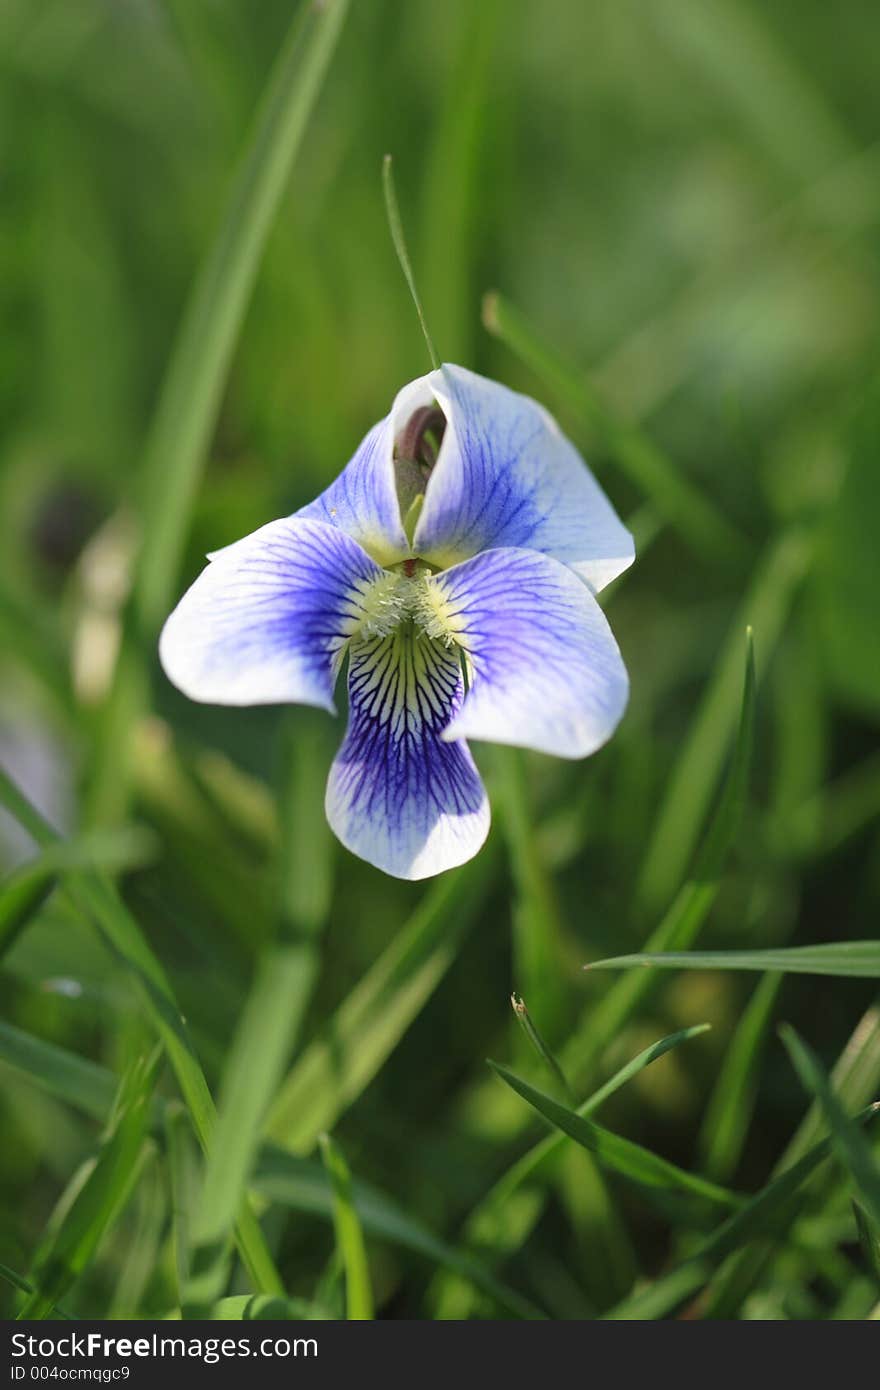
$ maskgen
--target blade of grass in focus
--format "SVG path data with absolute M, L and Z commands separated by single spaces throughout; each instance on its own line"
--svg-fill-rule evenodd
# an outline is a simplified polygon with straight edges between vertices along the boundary
M 880 1009 L 875 1005 L 868 1009 L 857 1026 L 833 1069 L 831 1082 L 841 1102 L 851 1111 L 873 1099 L 880 1081 Z M 746 1298 L 759 1281 L 774 1252 L 773 1245 L 759 1239 L 737 1253 L 721 1267 L 710 1286 L 704 1315 L 718 1319 L 727 1319 L 735 1316 Z M 804 1156 L 816 1143 L 824 1128 L 824 1115 L 819 1102 L 814 1101 L 774 1169 L 774 1176 L 778 1176 Z
M 609 958 L 591 964 L 585 969 L 594 970 L 630 968 L 634 966 L 672 969 L 758 971 L 866 978 L 880 978 L 880 941 L 854 941 L 770 950 L 720 952 L 664 953 L 637 953 L 625 956 Z
M 129 971 L 165 1047 L 203 1148 L 209 1147 L 216 1119 L 214 1104 L 185 1023 L 163 968 L 113 886 L 98 874 L 78 872 L 70 875 L 65 883 L 73 903 L 88 921 L 94 924 L 113 953 Z M 246 1202 L 238 1218 L 238 1238 L 242 1256 L 259 1291 L 273 1294 L 284 1292 L 261 1232 Z M 42 848 L 56 843 L 60 838 L 0 768 L 0 801 L 23 825 Z
M 753 1111 L 763 1048 L 782 978 L 780 974 L 768 973 L 759 982 L 734 1032 L 706 1108 L 698 1145 L 703 1170 L 716 1181 L 727 1182 L 733 1176 L 740 1158 Z
M 873 1221 L 880 1224 L 880 1169 L 869 1144 L 858 1127 L 851 1121 L 817 1058 L 790 1025 L 783 1025 L 779 1030 L 795 1069 L 804 1087 L 818 1102 L 822 1108 L 831 1131 L 832 1144 L 842 1165 L 849 1173 L 860 1192 Z
M 691 1174 L 639 1145 L 599 1126 L 535 1088 L 499 1064 L 489 1061 L 497 1075 L 548 1121 L 598 1157 L 600 1163 L 632 1181 L 647 1187 L 684 1192 L 725 1208 L 737 1207 L 742 1199 L 736 1194 L 695 1174 Z
M 346 1293 L 346 1315 L 349 1320 L 371 1320 L 373 1316 L 373 1300 L 366 1252 L 360 1220 L 353 1199 L 351 1178 L 347 1164 L 337 1144 L 326 1134 L 319 1137 L 322 1159 L 330 1180 L 333 1197 L 333 1210 L 337 1247 L 345 1273 Z
M 483 322 L 488 331 L 501 340 L 571 411 L 584 428 L 596 432 L 618 466 L 653 504 L 663 519 L 676 529 L 697 554 L 717 562 L 719 557 L 741 561 L 747 553 L 747 545 L 728 520 L 686 477 L 641 428 L 618 419 L 602 398 L 600 391 L 585 375 L 566 362 L 540 338 L 522 314 L 496 292 L 486 295 L 483 302 Z
M 651 1319 L 663 1317 L 674 1310 L 683 1300 L 706 1283 L 717 1263 L 758 1237 L 763 1237 L 790 1224 L 792 1199 L 831 1153 L 831 1140 L 827 1137 L 769 1183 L 709 1236 L 683 1264 L 657 1280 L 648 1289 L 619 1305 L 607 1316 L 620 1320 Z M 870 1107 L 857 1118 L 865 1123 L 875 1115 L 875 1107 Z
M 506 1170 L 469 1214 L 462 1231 L 462 1240 L 467 1248 L 479 1251 L 484 1259 L 499 1259 L 509 1255 L 523 1244 L 539 1218 L 543 1205 L 541 1201 L 516 1203 L 517 1194 L 530 1183 L 546 1181 L 565 1146 L 567 1136 L 561 1132 L 553 1132 L 531 1147 Z M 709 1025 L 701 1024 L 671 1034 L 642 1050 L 578 1107 L 575 1113 L 586 1118 L 593 1114 L 607 1099 L 649 1065 L 682 1043 L 706 1032 Z M 441 1318 L 466 1318 L 472 1314 L 472 1306 L 468 1288 L 447 1273 L 435 1280 L 436 1315 Z
M 56 1208 L 55 1220 L 35 1262 L 32 1280 L 34 1291 L 26 1298 L 17 1317 L 21 1319 L 45 1319 L 90 1262 L 105 1231 L 120 1214 L 132 1192 L 139 1170 L 138 1157 L 142 1149 L 149 1118 L 149 1103 L 157 1076 L 160 1052 L 151 1059 L 138 1059 L 122 1079 L 113 1117 L 96 1158 L 76 1175 Z

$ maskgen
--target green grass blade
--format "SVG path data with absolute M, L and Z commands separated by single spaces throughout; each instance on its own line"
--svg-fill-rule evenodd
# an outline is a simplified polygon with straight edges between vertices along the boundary
M 706 1108 L 699 1141 L 702 1170 L 719 1182 L 729 1181 L 737 1167 L 754 1107 L 758 1076 L 765 1041 L 782 978 L 779 973 L 767 973 L 759 983 L 734 1033 Z
M 783 1025 L 779 1030 L 795 1069 L 804 1087 L 821 1105 L 831 1132 L 831 1140 L 840 1162 L 849 1173 L 860 1191 L 873 1221 L 880 1224 L 880 1170 L 870 1146 L 859 1129 L 849 1118 L 824 1070 L 812 1051 L 789 1025 Z
M 418 317 L 432 367 L 438 370 L 440 362 L 428 328 L 421 300 L 419 295 L 408 252 L 397 199 L 393 171 L 393 162 L 391 154 L 385 154 L 382 166 L 382 180 L 387 219 L 394 249 Z
M 347 1164 L 340 1149 L 328 1135 L 321 1135 L 320 1142 L 322 1158 L 331 1183 L 337 1249 L 345 1272 L 347 1316 L 348 1320 L 371 1320 L 373 1316 L 373 1301 L 368 1262 L 360 1220 L 353 1200 L 351 1178 Z
M 880 1009 L 874 1004 L 862 1017 L 833 1069 L 832 1080 L 835 1091 L 848 1110 L 853 1111 L 870 1101 L 880 1085 Z M 712 1282 L 706 1306 L 706 1317 L 729 1319 L 735 1316 L 750 1292 L 755 1288 L 776 1248 L 771 1242 L 757 1240 L 739 1251 L 723 1265 Z M 824 1113 L 818 1101 L 814 1101 L 774 1169 L 774 1176 L 784 1173 L 816 1145 L 825 1129 Z M 801 1193 L 797 1199 L 799 1205 L 803 1203 L 805 1194 Z
M 756 681 L 751 629 L 747 629 L 745 663 L 737 734 L 727 778 L 688 881 L 681 887 L 669 908 L 645 945 L 649 951 L 685 948 L 695 940 L 718 893 L 722 871 L 739 829 L 745 809 L 754 738 Z M 618 981 L 601 1000 L 584 1011 L 583 1022 L 563 1049 L 562 1062 L 568 1074 L 589 1075 L 607 1047 L 629 1020 L 654 986 L 650 972 L 637 972 Z
M 564 1149 L 567 1136 L 561 1132 L 554 1132 L 537 1142 L 507 1169 L 472 1210 L 463 1228 L 462 1238 L 467 1247 L 480 1250 L 486 1259 L 508 1255 L 521 1246 L 539 1218 L 543 1203 L 539 1200 L 516 1203 L 517 1194 L 530 1183 L 547 1179 Z M 682 1043 L 707 1031 L 710 1025 L 700 1024 L 671 1034 L 644 1049 L 626 1064 L 577 1108 L 577 1114 L 585 1118 L 592 1114 L 612 1095 L 646 1067 Z M 440 1318 L 467 1316 L 469 1308 L 459 1282 L 445 1274 L 437 1283 L 436 1304 Z
M 465 935 L 478 914 L 491 877 L 492 855 L 489 850 L 463 869 L 443 876 L 426 894 L 414 914 L 298 1059 L 282 1086 L 270 1114 L 267 1135 L 291 1150 L 308 1150 L 362 1092 L 386 1060 L 449 968 Z
M 48 1093 L 103 1123 L 110 1111 L 117 1088 L 117 1079 L 108 1070 L 65 1049 L 37 1038 L 0 1020 L 0 1061 L 22 1073 Z
M 211 1319 L 243 1321 L 258 1320 L 323 1320 L 332 1318 L 332 1314 L 305 1300 L 251 1295 L 234 1295 L 219 1300 L 211 1310 Z
M 87 832 L 75 838 L 50 844 L 35 857 L 8 875 L 0 885 L 0 955 L 8 950 L 57 885 L 60 874 L 77 869 L 92 868 L 116 872 L 142 866 L 151 859 L 154 848 L 154 838 L 147 830 L 136 827 L 123 827 L 116 830 Z
M 794 596 L 807 571 L 812 555 L 812 540 L 806 531 L 794 529 L 785 532 L 772 544 L 758 568 L 745 599 L 732 624 L 726 643 L 665 793 L 640 876 L 638 888 L 640 900 L 648 911 L 664 906 L 678 887 L 699 834 L 700 826 L 721 769 L 736 718 L 740 684 L 741 632 L 750 624 L 758 637 L 757 671 L 760 678 L 785 623 Z
M 736 1194 L 675 1165 L 644 1148 L 595 1124 L 527 1083 L 499 1064 L 490 1061 L 490 1065 L 499 1077 L 553 1125 L 594 1154 L 602 1165 L 643 1186 L 662 1190 L 683 1192 L 728 1209 L 741 1204 L 741 1198 Z
M 139 623 L 148 634 L 158 626 L 170 603 L 199 478 L 217 416 L 231 355 L 249 300 L 264 247 L 310 115 L 320 91 L 346 15 L 349 0 L 325 0 L 319 5 L 306 0 L 293 22 L 276 61 L 265 96 L 215 240 L 196 278 L 164 381 L 147 445 L 142 469 L 145 522 L 134 596 Z
M 831 1138 L 826 1138 L 816 1145 L 794 1164 L 781 1173 L 749 1200 L 702 1243 L 685 1262 L 657 1280 L 650 1288 L 617 1306 L 608 1316 L 615 1319 L 660 1318 L 671 1312 L 685 1299 L 704 1285 L 720 1262 L 743 1246 L 770 1233 L 778 1234 L 790 1224 L 792 1217 L 792 1201 L 806 1182 L 831 1153 Z M 877 1112 L 872 1105 L 858 1117 L 863 1123 Z
M 96 873 L 73 872 L 65 884 L 72 901 L 88 921 L 96 924 L 104 942 L 129 972 L 164 1045 L 202 1146 L 208 1149 L 213 1133 L 216 1115 L 213 1101 L 183 1018 L 163 968 L 115 889 Z M 284 1292 L 258 1225 L 247 1203 L 243 1204 L 237 1228 L 240 1251 L 258 1291 L 273 1294 Z M 0 769 L 0 800 L 43 848 L 54 843 L 60 838 L 25 798 L 12 780 Z
M 130 1237 L 127 1232 L 126 1246 L 115 1284 L 112 1302 L 107 1315 L 108 1321 L 132 1317 L 141 1304 L 146 1290 L 159 1262 L 162 1237 L 167 1215 L 167 1186 L 160 1168 L 158 1148 L 149 1140 L 145 1146 L 144 1160 L 140 1165 L 134 1199 L 135 1215 Z
M 499 818 L 507 845 L 514 893 L 512 907 L 512 948 L 514 977 L 518 987 L 529 999 L 541 1018 L 552 1020 L 561 1014 L 565 996 L 563 981 L 564 963 L 561 922 L 552 881 L 542 860 L 535 836 L 524 751 L 516 748 L 497 748 L 493 760 Z
M 434 1264 L 449 1268 L 470 1282 L 517 1318 L 539 1318 L 544 1316 L 535 1306 L 497 1279 L 477 1260 L 462 1253 L 438 1237 L 419 1221 L 411 1217 L 389 1196 L 362 1181 L 354 1180 L 352 1184 L 353 1203 L 364 1231 L 376 1238 L 407 1249 Z M 321 1164 L 286 1152 L 268 1144 L 261 1152 L 254 1178 L 254 1188 L 272 1202 L 333 1221 L 333 1195 L 329 1179 Z
M 639 953 L 602 960 L 585 967 L 590 970 L 630 968 L 634 966 L 673 969 L 688 969 L 732 971 L 767 971 L 864 978 L 880 978 L 880 941 L 861 941 L 824 944 L 813 946 L 750 951 L 676 953 Z
M 19 1313 L 19 1319 L 41 1319 L 48 1316 L 89 1262 L 106 1230 L 120 1214 L 132 1192 L 149 1118 L 149 1105 L 158 1072 L 158 1055 L 150 1059 L 138 1059 L 126 1074 L 121 1083 L 114 1117 L 96 1158 L 76 1177 L 56 1210 L 57 1222 L 37 1258 L 32 1277 L 34 1290 L 26 1299 Z
M 183 1308 L 192 1260 L 192 1226 L 198 1204 L 200 1176 L 197 1147 L 189 1113 L 177 1100 L 168 1103 L 164 1117 L 165 1144 L 170 1181 L 172 1233 L 179 1305 Z
M 618 418 L 603 399 L 599 388 L 543 342 L 522 314 L 496 292 L 484 297 L 483 321 L 488 331 L 501 340 L 567 406 L 585 429 L 596 431 L 621 471 L 650 499 L 659 514 L 677 530 L 696 553 L 717 563 L 719 557 L 741 560 L 748 551 L 743 539 L 723 514 L 683 475 L 674 463 L 641 428 Z
M 526 1037 L 552 1077 L 559 1092 L 571 1102 L 573 1098 L 569 1085 L 559 1064 L 534 1022 L 522 998 L 515 993 L 510 996 L 514 1014 Z
M 309 943 L 274 948 L 263 960 L 232 1041 L 222 1081 L 217 1121 L 212 1138 L 208 1145 L 203 1188 L 194 1227 L 190 1282 L 184 1302 L 191 1316 L 204 1316 L 220 1295 L 226 1270 L 229 1236 L 243 1201 L 269 1103 L 274 1095 L 309 996 L 316 967 L 316 957 Z

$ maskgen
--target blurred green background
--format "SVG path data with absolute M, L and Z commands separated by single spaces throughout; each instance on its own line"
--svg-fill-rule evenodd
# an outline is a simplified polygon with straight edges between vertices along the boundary
M 880 114 L 876 69 L 880 14 L 870 0 L 830 8 L 816 0 L 444 0 L 354 0 L 274 223 L 233 358 L 172 597 L 196 576 L 206 552 L 306 503 L 334 476 L 404 382 L 428 369 L 423 342 L 388 235 L 381 193 L 381 156 L 391 150 L 416 276 L 439 353 L 538 397 L 558 416 L 643 544 L 635 566 L 609 599 L 609 614 L 632 677 L 632 705 L 613 743 L 584 764 L 475 750 L 493 793 L 496 826 L 482 859 L 438 887 L 391 881 L 336 846 L 322 820 L 323 780 L 342 727 L 310 710 L 217 710 L 188 704 L 160 675 L 149 632 L 134 643 L 150 688 L 108 714 L 108 691 L 136 545 L 151 502 L 144 443 L 190 285 L 220 222 L 233 175 L 293 10 L 289 0 L 2 0 L 0 7 L 0 503 L 5 527 L 0 559 L 0 760 L 59 829 L 110 828 L 124 898 L 166 968 L 213 1088 L 254 972 L 281 929 L 303 934 L 319 962 L 296 1049 L 318 1036 L 381 954 L 435 922 L 418 969 L 400 965 L 412 1002 L 391 991 L 350 1041 L 356 1080 L 318 1079 L 318 1127 L 333 1128 L 357 1177 L 376 1184 L 453 1245 L 469 1212 L 538 1129 L 483 1064 L 489 1054 L 541 1077 L 510 1012 L 510 989 L 521 991 L 545 1036 L 577 1075 L 591 1015 L 615 977 L 583 977 L 582 962 L 640 947 L 685 877 L 729 754 L 739 706 L 746 621 L 754 624 L 760 690 L 752 788 L 742 833 L 700 945 L 731 948 L 875 937 L 880 903 L 880 572 Z M 615 1099 L 604 1122 L 688 1167 L 706 1159 L 706 1105 L 757 978 L 709 973 L 662 976 L 590 1066 L 600 1077 L 660 1034 L 707 1019 L 714 1031 L 659 1062 Z M 150 1033 L 125 971 L 57 892 L 4 945 L 0 991 L 6 1024 L 119 1072 Z M 771 1025 L 790 1018 L 830 1067 L 873 1000 L 870 982 L 789 977 L 767 1013 L 742 1109 L 748 1127 L 722 1177 L 750 1190 L 766 1180 L 807 1103 Z M 0 1260 L 26 1272 L 58 1196 L 95 1143 L 98 1126 L 12 1065 L 0 1062 Z M 556 1317 L 589 1317 L 626 1293 L 632 1277 L 598 1252 L 592 1182 L 558 1164 L 521 1239 L 491 1261 L 522 1294 Z M 175 1305 L 164 1146 L 154 1139 L 135 1191 L 64 1304 L 79 1315 L 163 1314 Z M 385 1316 L 504 1315 L 489 1294 L 454 1288 L 423 1258 L 381 1239 L 369 1243 L 376 1305 Z M 340 1281 L 327 1221 L 272 1206 L 265 1224 L 288 1293 L 337 1307 Z M 740 1308 L 742 1316 L 828 1316 L 863 1273 L 804 1256 L 793 1275 L 784 1257 Z M 648 1278 L 670 1258 L 677 1222 L 612 1180 L 634 1267 Z M 856 1242 L 839 1202 L 826 1241 L 848 1263 Z M 4 818 L 0 854 L 11 871 L 28 845 Z

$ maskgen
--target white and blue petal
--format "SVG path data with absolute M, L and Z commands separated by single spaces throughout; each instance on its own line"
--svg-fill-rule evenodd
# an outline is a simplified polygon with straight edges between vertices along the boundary
M 442 736 L 447 739 L 471 738 L 526 747 L 565 758 L 581 758 L 595 751 L 610 738 L 624 711 L 628 697 L 628 678 L 616 641 L 594 596 L 572 571 L 557 560 L 534 551 L 504 548 L 487 552 L 431 579 L 436 631 L 444 629 L 467 654 L 470 676 L 469 693 Z
M 404 530 L 398 497 L 394 455 L 396 442 L 404 430 L 408 420 L 422 407 L 432 405 L 433 399 L 429 376 L 412 381 L 398 393 L 389 414 L 371 429 L 350 461 L 335 481 L 314 501 L 298 512 L 296 516 L 320 520 L 339 528 L 354 538 L 372 557 L 385 566 L 399 562 L 412 553 Z
M 160 659 L 169 679 L 193 700 L 230 705 L 245 705 L 289 702 L 315 705 L 333 711 L 333 688 L 347 641 L 364 620 L 363 598 L 383 582 L 383 572 L 350 536 L 321 522 L 291 518 L 272 522 L 216 554 L 167 619 L 160 638 Z
M 634 541 L 579 454 L 543 408 L 531 399 L 458 366 L 447 364 L 423 380 L 446 415 L 446 428 L 439 456 L 429 480 L 414 540 L 414 552 L 442 569 L 493 547 L 530 548 L 552 556 L 570 566 L 597 592 L 633 563 Z
M 405 879 L 427 878 L 468 860 L 479 850 L 488 832 L 490 815 L 485 791 L 467 746 L 441 736 L 461 705 L 463 690 L 460 657 L 455 649 L 433 641 L 408 622 L 387 636 L 351 643 L 349 673 L 349 724 L 345 740 L 331 768 L 325 802 L 328 821 L 335 834 L 351 851 L 387 873 Z

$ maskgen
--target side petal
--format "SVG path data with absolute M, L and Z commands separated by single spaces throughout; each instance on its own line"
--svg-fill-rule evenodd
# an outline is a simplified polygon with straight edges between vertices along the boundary
M 349 534 L 381 565 L 389 566 L 409 556 L 411 552 L 404 530 L 397 493 L 394 459 L 395 442 L 410 416 L 422 406 L 432 404 L 431 377 L 421 377 L 403 387 L 396 397 L 389 415 L 372 428 L 338 478 L 314 501 L 295 514 L 299 517 L 319 520 L 339 528 Z
M 484 842 L 491 821 L 487 797 L 469 750 L 463 742 L 442 741 L 440 736 L 461 704 L 463 685 L 458 654 L 404 625 L 388 636 L 351 644 L 349 678 L 350 717 L 346 737 L 331 769 L 326 794 L 326 814 L 331 827 L 346 847 L 384 872 L 403 879 L 422 879 L 471 859 Z
M 448 421 L 441 450 L 430 478 L 414 540 L 415 552 L 441 569 L 493 547 L 521 547 L 548 554 L 570 566 L 597 592 L 633 563 L 634 542 L 586 464 L 549 414 L 533 400 L 458 366 L 446 364 L 427 379 Z
M 616 641 L 594 596 L 572 571 L 556 560 L 529 550 L 496 548 L 435 577 L 436 610 L 447 630 L 467 653 L 473 679 L 462 708 L 442 734 L 447 739 L 473 738 L 526 747 L 565 758 L 581 758 L 595 751 L 611 736 L 627 705 L 629 681 Z
M 334 712 L 332 694 L 344 646 L 363 618 L 362 597 L 383 573 L 358 544 L 343 533 L 322 523 L 288 518 L 273 522 L 212 556 L 210 563 L 186 593 L 165 623 L 159 642 L 160 660 L 170 680 L 192 699 L 207 703 L 245 705 L 289 702 L 316 705 Z

